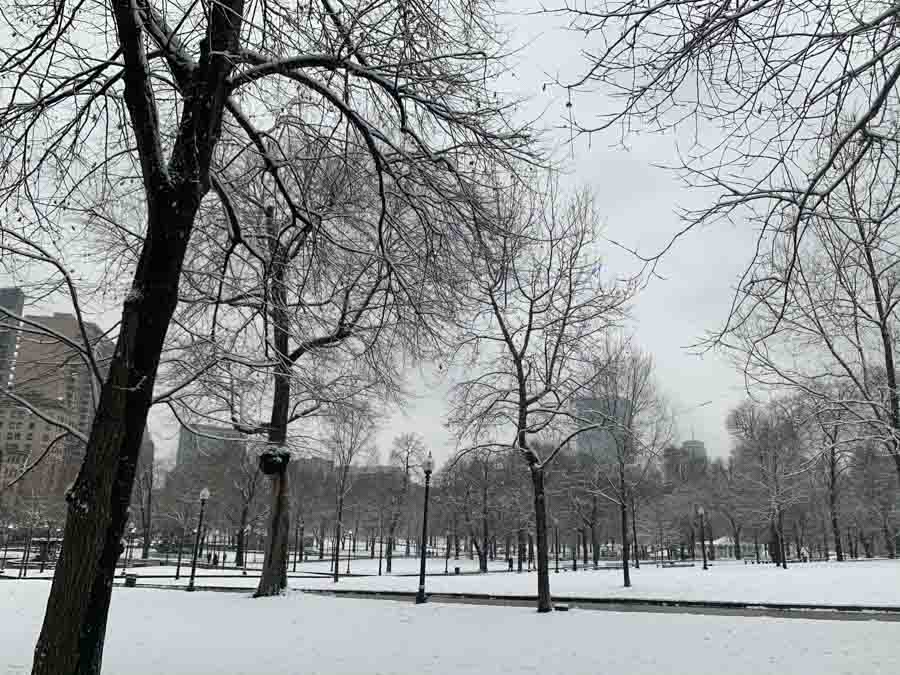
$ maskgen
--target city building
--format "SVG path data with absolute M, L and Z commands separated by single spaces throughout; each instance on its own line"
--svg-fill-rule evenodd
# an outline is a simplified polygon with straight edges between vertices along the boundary
M 73 314 L 55 313 L 51 315 L 25 316 L 27 329 L 20 331 L 13 378 L 16 393 L 31 400 L 52 401 L 68 410 L 73 418 L 73 426 L 85 436 L 89 436 L 99 390 L 93 374 L 81 351 L 72 345 L 84 345 L 81 325 Z M 114 345 L 96 324 L 85 322 L 84 328 L 101 374 L 105 374 Z M 63 461 L 62 482 L 69 483 L 74 479 L 84 458 L 85 444 L 72 438 L 66 445 Z M 47 329 L 41 333 L 39 327 Z
M 0 386 L 6 388 L 12 385 L 13 371 L 19 335 L 19 321 L 2 310 L 6 309 L 18 318 L 22 315 L 25 297 L 23 291 L 19 288 L 0 288 Z
M 176 467 L 182 467 L 189 466 L 205 460 L 223 456 L 232 457 L 240 457 L 246 450 L 247 440 L 245 435 L 232 428 L 214 425 L 196 424 L 189 427 L 182 426 L 179 433 L 179 440 L 176 455 Z
M 601 425 L 597 428 L 582 432 L 576 438 L 576 445 L 579 451 L 588 452 L 598 461 L 602 463 L 616 461 L 620 454 L 627 452 L 628 428 L 631 423 L 631 402 L 625 398 L 611 397 L 607 398 L 583 398 L 576 400 L 575 407 L 579 426 L 594 424 Z
M 701 441 L 692 439 L 683 442 L 680 447 L 672 445 L 663 450 L 663 469 L 664 479 L 668 484 L 687 480 L 697 477 L 705 472 L 708 460 L 705 444 Z
M 707 462 L 707 454 L 704 442 L 692 439 L 682 442 L 682 449 L 686 454 L 688 461 L 697 462 Z
M 6 396 L 0 402 L 0 478 L 4 486 L 21 474 L 26 467 L 40 459 L 39 465 L 14 488 L 14 494 L 34 494 L 44 496 L 58 496 L 63 494 L 69 483 L 69 477 L 66 471 L 66 459 L 77 440 L 69 436 L 60 438 L 64 429 L 52 423 L 53 419 L 73 427 L 76 421 L 74 414 L 59 402 L 36 395 L 30 395 L 26 401 L 40 411 L 45 418 Z

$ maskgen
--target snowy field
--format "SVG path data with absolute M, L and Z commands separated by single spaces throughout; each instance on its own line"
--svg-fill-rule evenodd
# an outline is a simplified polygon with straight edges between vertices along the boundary
M 662 568 L 643 564 L 639 570 L 631 570 L 632 589 L 622 588 L 622 570 L 606 570 L 551 573 L 551 591 L 558 596 L 607 597 L 795 603 L 900 606 L 900 561 L 875 560 L 841 563 L 811 563 L 791 565 L 785 570 L 769 565 L 748 565 L 732 562 L 715 563 L 705 572 L 702 567 Z M 434 592 L 463 592 L 520 595 L 535 594 L 536 572 L 465 576 L 440 576 L 427 578 L 427 589 Z M 339 588 L 416 591 L 418 583 L 416 577 L 383 577 L 347 578 L 339 582 Z M 290 582 L 294 588 L 329 588 L 335 585 L 326 579 L 295 579 Z
M 768 565 L 746 565 L 731 561 L 714 563 L 707 572 L 700 567 L 662 568 L 645 564 L 638 570 L 631 569 L 633 588 L 622 588 L 622 570 L 606 569 L 551 573 L 551 591 L 561 597 L 636 598 L 884 606 L 900 606 L 900 561 L 874 560 L 862 561 L 796 564 L 784 570 Z M 297 576 L 289 576 L 289 586 L 294 589 L 331 589 L 415 591 L 419 582 L 416 575 L 419 561 L 412 559 L 397 559 L 393 566 L 394 575 L 377 577 L 377 560 L 352 560 L 350 572 L 375 576 L 341 578 L 336 586 L 328 575 L 328 563 L 311 562 L 298 566 Z M 454 575 L 451 570 L 457 565 L 464 571 L 477 571 L 477 563 L 466 559 L 450 562 L 451 574 L 444 576 L 444 559 L 429 559 L 427 587 L 430 592 L 459 592 L 501 595 L 531 595 L 535 594 L 536 576 L 534 572 L 506 573 L 501 562 L 492 563 L 491 569 L 496 571 L 486 575 Z M 258 574 L 251 570 L 245 578 L 232 568 L 214 570 L 197 568 L 197 585 L 255 588 Z M 147 584 L 186 585 L 191 568 L 183 566 L 181 579 L 145 579 Z M 138 576 L 174 574 L 172 566 L 132 569 Z M 310 573 L 319 573 L 318 578 L 300 577 Z M 340 571 L 343 576 L 347 563 L 343 560 Z
M 645 564 L 638 570 L 631 569 L 632 589 L 622 588 L 622 570 L 609 569 L 551 572 L 551 592 L 559 597 L 633 598 L 881 606 L 900 606 L 900 561 L 882 560 L 796 564 L 783 571 L 770 565 L 746 565 L 732 561 L 717 562 L 704 572 L 701 567 L 663 568 Z M 312 561 L 299 565 L 295 577 L 289 564 L 289 584 L 292 589 L 323 589 L 417 591 L 419 562 L 411 558 L 394 559 L 392 575 L 377 576 L 377 560 L 351 560 L 351 573 L 374 576 L 344 577 L 346 559 L 341 562 L 341 578 L 337 585 L 330 579 L 328 562 Z M 450 574 L 444 576 L 444 559 L 428 559 L 427 589 L 432 592 L 480 593 L 498 595 L 534 595 L 536 585 L 536 572 L 507 573 L 501 561 L 491 563 L 491 574 L 452 574 L 453 566 L 459 566 L 463 572 L 477 571 L 477 560 L 450 560 Z M 249 569 L 247 577 L 234 568 L 207 569 L 198 567 L 196 585 L 254 589 L 258 580 L 258 570 Z M 128 568 L 140 578 L 166 574 L 169 578 L 146 578 L 143 583 L 154 585 L 187 586 L 191 566 L 183 564 L 180 580 L 173 579 L 174 567 Z M 38 576 L 37 571 L 29 571 L 29 578 Z M 49 569 L 43 576 L 51 577 Z
M 685 674 L 698 675 L 782 675 L 786 673 L 826 675 L 875 675 L 900 673 L 900 651 L 896 650 L 896 623 L 823 621 L 582 611 L 541 615 L 525 608 L 449 605 L 317 597 L 299 594 L 254 600 L 240 594 L 188 593 L 143 589 L 115 589 L 102 671 L 108 675 L 227 675 L 361 674 L 456 675 L 496 673 L 563 673 L 573 675 L 622 672 L 631 675 Z M 30 673 L 31 653 L 40 626 L 49 584 L 5 581 L 0 586 L 0 675 Z

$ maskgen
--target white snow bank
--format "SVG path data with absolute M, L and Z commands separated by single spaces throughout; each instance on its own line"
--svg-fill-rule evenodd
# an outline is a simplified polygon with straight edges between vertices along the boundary
M 632 675 L 782 675 L 789 673 L 888 675 L 900 672 L 900 653 L 896 648 L 896 623 L 819 621 L 578 611 L 541 615 L 524 608 L 399 603 L 384 601 L 325 598 L 298 594 L 254 600 L 242 595 L 123 589 L 114 592 L 102 672 L 108 675 L 293 675 L 297 673 L 331 675 L 454 675 L 506 673 L 565 673 L 571 675 L 622 672 Z M 47 584 L 5 581 L 0 586 L 0 672 L 9 675 L 28 672 L 49 588 Z

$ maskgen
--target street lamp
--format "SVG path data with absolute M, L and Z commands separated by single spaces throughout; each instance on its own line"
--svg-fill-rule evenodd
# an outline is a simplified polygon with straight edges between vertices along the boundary
M 134 541 L 136 532 L 136 528 L 133 524 L 129 531 L 129 547 L 130 551 L 129 555 L 130 559 L 129 563 L 133 565 L 134 547 Z
M 703 570 L 708 570 L 706 551 L 705 532 L 704 522 L 705 510 L 703 506 L 698 506 L 697 511 L 700 522 L 700 531 L 701 547 L 703 566 Z
M 348 551 L 347 556 L 347 560 L 346 575 L 350 575 L 350 569 L 352 549 L 351 544 L 353 534 L 353 530 L 348 530 L 346 534 L 348 539 L 347 548 Z
M 250 537 L 252 530 L 251 525 L 248 524 L 245 528 L 243 542 L 244 540 L 242 555 L 243 553 L 242 566 L 242 575 L 247 576 L 247 567 L 249 543 Z
M 420 572 L 418 592 L 415 601 L 416 604 L 421 604 L 427 601 L 425 594 L 425 572 L 426 562 L 427 528 L 428 502 L 429 496 L 430 480 L 433 469 L 433 459 L 430 451 L 423 465 L 425 477 L 425 489 L 423 515 L 422 536 L 420 550 Z
M 198 524 L 193 553 L 191 572 L 187 589 L 189 591 L 194 591 L 194 586 L 195 574 L 201 534 L 206 503 L 210 496 L 210 492 L 207 488 L 203 488 L 199 494 L 200 506 Z

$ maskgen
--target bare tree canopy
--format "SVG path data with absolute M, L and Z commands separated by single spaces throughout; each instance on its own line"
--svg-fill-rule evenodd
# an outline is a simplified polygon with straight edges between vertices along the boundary
M 256 154 L 274 196 L 270 207 L 282 217 L 278 252 L 310 242 L 319 222 L 299 197 L 305 186 L 289 168 L 304 136 L 329 144 L 352 175 L 366 176 L 375 209 L 367 235 L 377 250 L 388 240 L 389 203 L 396 198 L 413 205 L 452 204 L 460 194 L 467 214 L 471 211 L 470 187 L 486 169 L 531 156 L 527 136 L 508 121 L 509 104 L 495 96 L 491 86 L 503 68 L 497 31 L 479 2 L 394 3 L 247 4 L 236 0 L 207 7 L 195 3 L 17 4 L 2 15 L 0 134 L 4 139 L 0 164 L 0 206 L 6 254 L 51 271 L 80 312 L 74 270 L 85 245 L 65 249 L 65 240 L 130 243 L 132 252 L 109 265 L 133 281 L 114 289 L 124 295 L 122 320 L 80 473 L 70 492 L 65 540 L 35 658 L 33 673 L 99 673 L 113 573 L 126 520 L 138 449 L 169 324 L 179 300 L 179 281 L 197 218 L 206 208 L 215 208 L 229 248 L 254 257 L 254 241 L 244 235 L 245 213 L 233 206 L 231 195 L 241 154 Z M 283 368 L 289 345 L 278 339 L 275 346 Z M 428 239 L 439 256 L 442 229 Z M 99 203 L 114 203 L 120 209 L 113 219 Z

